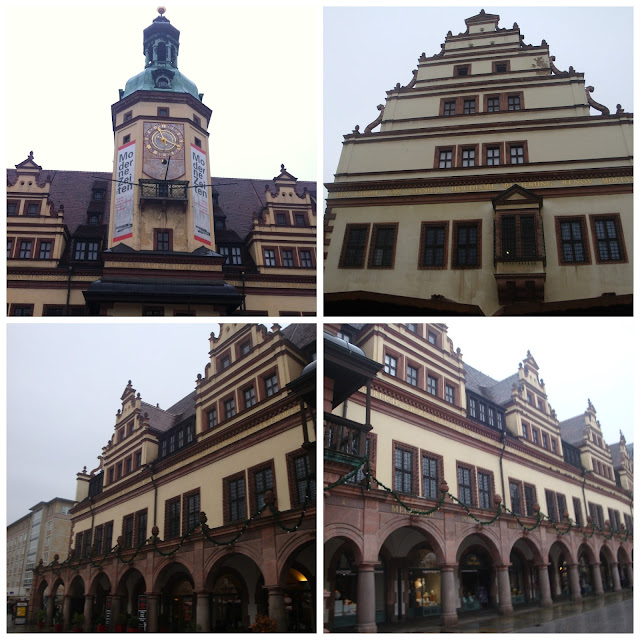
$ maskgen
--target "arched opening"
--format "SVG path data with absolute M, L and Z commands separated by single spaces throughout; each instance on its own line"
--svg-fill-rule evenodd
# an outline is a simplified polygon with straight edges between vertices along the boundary
M 419 617 L 441 615 L 441 581 L 440 566 L 436 553 L 428 543 L 422 543 L 407 555 L 409 590 L 409 606 L 408 613 L 409 617 Z
M 604 548 L 600 550 L 599 559 L 603 590 L 607 592 L 614 590 L 614 586 L 612 570 L 610 563 L 611 552 L 605 553 Z
M 531 603 L 538 601 L 541 597 L 539 585 L 539 574 L 536 566 L 540 560 L 540 556 L 539 552 L 524 540 L 519 538 L 512 548 L 510 555 L 510 561 L 509 574 L 512 604 L 516 606 Z
M 620 583 L 622 588 L 627 588 L 630 586 L 628 577 L 627 572 L 627 566 L 629 563 L 629 559 L 628 555 L 623 547 L 619 547 L 617 553 L 618 569 L 620 577 Z
M 155 580 L 154 591 L 159 592 L 160 596 L 158 615 L 158 630 L 167 632 L 176 633 L 196 630 L 195 618 L 196 598 L 194 591 L 194 583 L 190 572 L 182 563 L 172 562 L 162 569 Z
M 41 609 L 47 612 L 48 604 L 49 586 L 46 580 L 41 580 L 38 585 L 36 593 L 36 597 L 34 602 L 36 611 Z
M 473 545 L 464 552 L 459 561 L 459 589 L 462 611 L 490 608 L 496 606 L 496 598 L 495 581 L 493 577 L 493 569 L 490 555 L 486 549 L 479 545 Z
M 549 564 L 548 568 L 551 596 L 554 601 L 570 597 L 568 565 L 567 559 L 568 555 L 565 548 L 559 542 L 554 542 L 549 551 Z
M 68 594 L 70 597 L 70 609 L 71 621 L 73 618 L 74 614 L 84 614 L 85 587 L 84 582 L 80 576 L 76 576 L 72 581 L 70 585 Z
M 284 586 L 284 600 L 288 631 L 310 632 L 315 631 L 315 543 L 311 542 L 296 549 L 289 557 L 284 566 L 280 581 Z
M 210 610 L 210 627 L 213 632 L 224 632 L 229 633 L 250 631 L 249 626 L 254 623 L 258 614 L 268 614 L 268 594 L 264 586 L 264 577 L 260 569 L 253 560 L 244 554 L 233 553 L 220 559 L 209 571 L 205 585 L 210 594 L 209 604 Z
M 129 568 L 121 578 L 118 584 L 117 591 L 117 595 L 120 596 L 119 609 L 115 620 L 116 624 L 123 624 L 118 619 L 135 617 L 140 620 L 144 620 L 146 613 L 146 582 L 141 572 L 134 568 Z
M 361 558 L 359 550 L 354 542 L 342 537 L 335 537 L 326 541 L 324 546 L 325 580 L 324 589 L 330 593 L 325 611 L 324 625 L 331 630 L 335 630 L 354 626 L 356 622 L 357 604 L 357 563 Z
M 92 620 L 92 629 L 97 622 L 97 620 L 103 618 L 110 621 L 110 607 L 109 598 L 111 590 L 111 584 L 108 576 L 104 573 L 100 573 L 94 580 L 89 592 L 93 595 Z
M 158 43 L 157 48 L 156 58 L 158 62 L 163 62 L 167 60 L 167 48 L 165 43 L 161 41 L 161 42 Z

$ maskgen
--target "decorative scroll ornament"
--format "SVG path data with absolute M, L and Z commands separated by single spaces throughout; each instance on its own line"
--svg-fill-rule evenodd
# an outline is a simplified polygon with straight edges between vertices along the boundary
M 593 100 L 590 94 L 594 91 L 594 87 L 589 85 L 586 89 L 586 95 L 588 103 L 590 106 L 599 111 L 606 116 L 610 115 L 610 112 L 608 108 Z
M 365 133 L 369 133 L 376 127 L 381 123 L 383 117 L 384 111 L 384 105 L 381 104 L 377 106 L 377 108 L 380 112 L 379 116 L 371 123 L 365 128 Z
M 418 71 L 419 70 L 415 69 L 412 71 L 413 75 L 413 76 L 411 80 L 407 85 L 403 86 L 399 83 L 398 82 L 394 88 L 394 90 L 409 89 L 413 88 L 417 81 L 417 77 Z

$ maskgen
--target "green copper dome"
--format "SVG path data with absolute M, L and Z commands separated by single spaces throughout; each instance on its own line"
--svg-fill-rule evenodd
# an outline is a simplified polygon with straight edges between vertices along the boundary
M 177 62 L 179 46 L 179 31 L 163 16 L 164 8 L 159 7 L 159 16 L 143 32 L 143 52 L 146 60 L 144 71 L 134 76 L 127 81 L 124 91 L 120 90 L 120 100 L 139 90 L 152 91 L 165 91 L 171 93 L 189 93 L 198 100 L 202 101 L 202 95 L 198 93 L 196 85 L 178 70 Z

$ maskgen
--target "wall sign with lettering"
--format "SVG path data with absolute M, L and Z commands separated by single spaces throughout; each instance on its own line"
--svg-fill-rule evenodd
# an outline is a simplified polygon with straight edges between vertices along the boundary
M 118 148 L 116 170 L 113 236 L 113 243 L 132 237 L 133 233 L 134 181 L 136 142 L 133 141 Z

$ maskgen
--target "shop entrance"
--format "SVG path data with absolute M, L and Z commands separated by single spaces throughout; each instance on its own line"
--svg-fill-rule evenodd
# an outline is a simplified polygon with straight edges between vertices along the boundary
M 409 617 L 440 615 L 441 611 L 441 577 L 436 555 L 429 546 L 412 551 L 408 556 L 409 566 L 409 608 L 408 613 Z
M 193 589 L 191 582 L 187 579 L 183 579 L 175 584 L 170 592 L 169 605 L 168 609 L 171 632 L 176 633 L 195 630 L 195 619 L 194 615 L 195 607 Z
M 482 551 L 476 550 L 465 555 L 460 562 L 460 579 L 461 601 L 463 611 L 488 608 L 490 605 L 490 595 L 491 591 L 490 586 L 491 575 L 489 557 Z
M 242 586 L 237 576 L 230 573 L 224 573 L 215 581 L 212 599 L 212 627 L 215 632 L 240 632 L 245 631 L 243 623 Z

